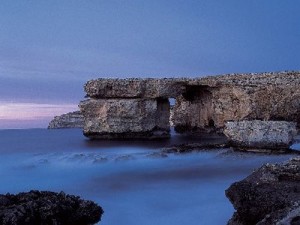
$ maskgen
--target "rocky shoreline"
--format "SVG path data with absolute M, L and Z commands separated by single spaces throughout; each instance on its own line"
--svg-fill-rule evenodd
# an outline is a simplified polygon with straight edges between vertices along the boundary
M 228 223 L 228 225 L 253 225 L 251 224 L 266 225 L 279 224 L 286 225 L 290 224 L 293 225 L 299 224 L 300 220 L 300 157 L 295 157 L 287 162 L 280 164 L 266 164 L 254 172 L 249 176 L 243 180 L 232 184 L 229 189 L 226 190 L 226 195 L 232 203 L 236 211 L 231 219 Z
M 291 153 L 300 154 L 289 149 L 297 133 L 297 127 L 300 127 L 300 72 L 286 72 L 251 74 L 235 74 L 201 78 L 194 78 L 142 79 L 138 78 L 122 79 L 100 79 L 88 81 L 84 87 L 88 98 L 79 104 L 80 111 L 58 117 L 49 124 L 49 128 L 77 127 L 83 127 L 83 134 L 90 139 L 161 139 L 170 137 L 170 124 L 174 126 L 176 131 L 180 133 L 199 132 L 209 133 L 222 132 L 227 136 L 227 140 L 216 144 L 210 143 L 204 144 L 190 143 L 167 147 L 152 157 L 167 157 L 167 153 L 185 153 L 193 151 L 224 148 L 232 148 L 236 151 L 279 154 Z M 225 193 L 235 207 L 236 212 L 227 224 L 234 225 L 271 224 L 300 224 L 300 158 L 297 157 L 284 164 L 267 164 L 259 169 L 242 181 L 233 184 Z M 169 98 L 176 98 L 176 102 L 172 109 L 171 115 Z
M 0 224 L 5 225 L 90 225 L 95 224 L 100 221 L 103 213 L 103 209 L 93 202 L 80 199 L 78 196 L 68 195 L 62 192 L 58 193 L 46 191 L 32 191 L 25 193 L 0 195 Z

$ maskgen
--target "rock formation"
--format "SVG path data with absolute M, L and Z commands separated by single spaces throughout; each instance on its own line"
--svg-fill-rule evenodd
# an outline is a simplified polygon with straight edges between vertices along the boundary
M 84 118 L 80 111 L 75 111 L 69 113 L 63 114 L 59 116 L 55 116 L 53 120 L 49 122 L 48 129 L 52 129 L 69 128 L 83 128 L 84 124 Z
M 269 225 L 278 224 L 294 225 L 299 224 L 300 218 L 300 158 L 297 157 L 283 164 L 266 164 L 242 181 L 232 184 L 228 190 L 226 190 L 226 194 L 236 210 L 228 225 Z
M 20 193 L 16 195 L 8 194 L 4 195 L 0 195 L 0 224 L 5 225 L 91 225 L 100 221 L 103 213 L 102 208 L 93 202 L 82 200 L 78 196 L 67 195 L 62 192 L 58 193 L 50 192 L 31 191 L 27 193 Z
M 169 105 L 168 100 L 158 99 L 135 99 L 91 99 L 83 101 L 80 104 L 81 111 L 85 118 L 84 134 L 91 138 L 99 138 L 103 139 L 120 138 L 164 138 L 169 136 Z
M 278 73 L 244 74 L 236 74 L 210 77 L 195 79 L 190 79 L 186 84 L 186 91 L 181 96 L 177 97 L 174 114 L 174 119 L 175 127 L 179 131 L 200 130 L 209 131 L 213 128 L 217 129 L 222 129 L 226 121 L 255 120 L 277 120 L 294 121 L 300 124 L 300 72 L 280 72 Z
M 254 120 L 275 120 L 294 121 L 300 124 L 300 72 L 279 72 L 277 73 L 245 74 L 236 74 L 198 78 L 141 79 L 137 78 L 125 79 L 100 79 L 88 81 L 84 87 L 88 98 L 79 105 L 85 119 L 84 128 L 84 135 L 94 138 L 129 138 L 134 137 L 157 138 L 168 137 L 169 127 L 169 98 L 177 98 L 172 119 L 176 131 L 180 132 L 191 131 L 203 131 L 207 132 L 223 130 L 226 121 Z
M 289 149 L 289 147 L 292 143 L 294 136 L 297 134 L 296 123 L 292 122 L 280 121 L 263 121 L 256 120 L 252 121 L 242 121 L 226 122 L 225 127 L 224 133 L 229 139 L 231 146 L 241 149 L 251 150 L 252 149 L 278 149 L 280 150 Z

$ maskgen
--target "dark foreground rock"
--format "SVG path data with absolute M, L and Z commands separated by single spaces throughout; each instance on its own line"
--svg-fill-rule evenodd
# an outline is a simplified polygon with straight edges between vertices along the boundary
M 84 118 L 80 111 L 75 111 L 69 113 L 63 114 L 59 116 L 55 116 L 53 120 L 49 122 L 48 129 L 53 129 L 72 128 L 83 128 L 84 124 Z
M 293 225 L 300 224 L 300 157 L 296 157 L 283 164 L 266 164 L 242 181 L 232 184 L 229 189 L 226 190 L 226 195 L 232 203 L 236 211 L 231 220 L 227 223 L 230 225 L 255 225 L 253 224 L 266 225 L 276 224 L 280 225 L 289 224 Z
M 102 208 L 93 202 L 80 199 L 79 197 L 71 195 L 67 195 L 63 192 L 59 193 L 50 192 L 46 191 L 42 192 L 38 191 L 31 191 L 26 193 L 20 193 L 16 195 L 8 194 L 4 195 L 0 195 L 0 224 L 3 225 L 91 225 L 100 221 L 103 213 Z

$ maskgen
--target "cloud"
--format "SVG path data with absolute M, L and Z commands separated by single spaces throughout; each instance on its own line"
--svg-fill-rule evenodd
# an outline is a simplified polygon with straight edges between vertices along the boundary
M 4 102 L 0 103 L 0 120 L 4 121 L 5 120 L 9 121 L 10 120 L 18 121 L 35 120 L 48 120 L 54 117 L 54 116 L 58 115 L 72 111 L 78 110 L 78 106 L 73 104 L 49 104 L 27 103 L 15 103 Z

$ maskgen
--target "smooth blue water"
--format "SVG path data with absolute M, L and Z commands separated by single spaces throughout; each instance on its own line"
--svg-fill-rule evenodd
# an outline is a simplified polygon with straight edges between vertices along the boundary
M 160 152 L 160 148 L 167 145 L 189 141 L 185 136 L 174 136 L 169 140 L 160 142 L 146 141 L 90 141 L 82 136 L 81 131 L 76 129 L 60 130 L 32 129 L 34 130 L 0 130 L 0 174 L 1 180 L 0 193 L 28 191 L 32 189 L 58 191 L 79 195 L 84 198 L 92 200 L 98 203 L 103 207 L 105 212 L 101 224 L 106 225 L 200 225 L 217 225 L 226 224 L 233 212 L 233 208 L 225 196 L 224 192 L 232 183 L 241 179 L 250 174 L 252 170 L 267 162 L 277 162 L 285 160 L 291 157 L 290 155 L 282 155 L 272 156 L 252 154 L 228 154 L 225 149 L 204 151 L 186 154 L 168 154 L 168 157 L 149 157 L 149 154 Z M 215 141 L 219 139 L 209 138 L 192 138 L 192 141 Z

